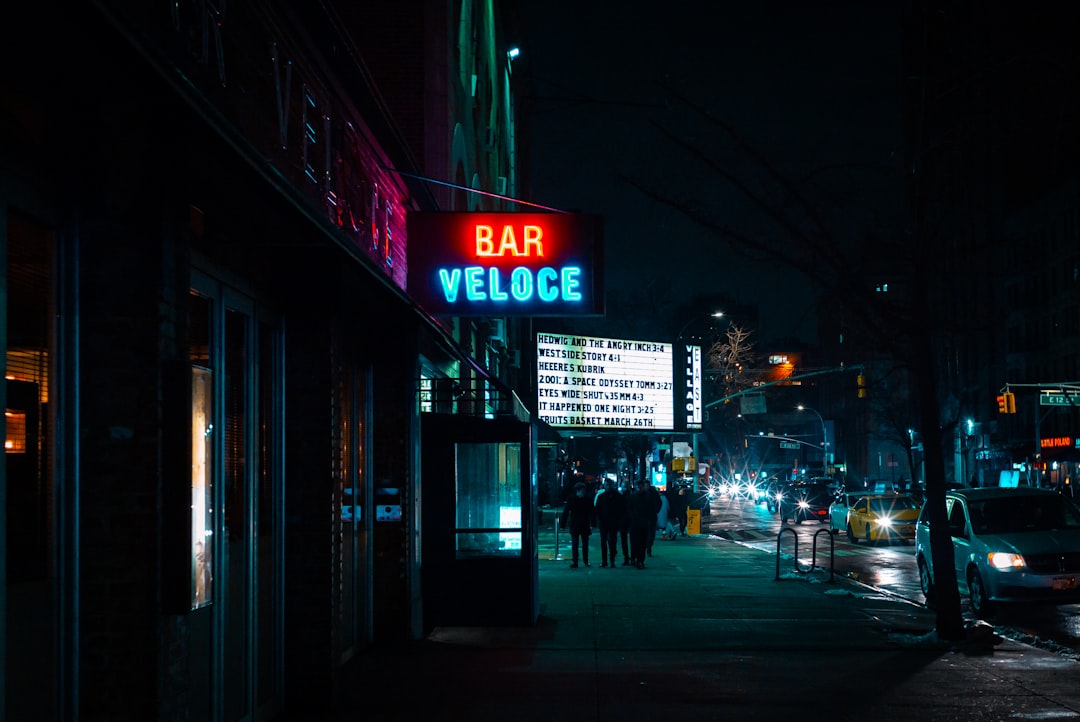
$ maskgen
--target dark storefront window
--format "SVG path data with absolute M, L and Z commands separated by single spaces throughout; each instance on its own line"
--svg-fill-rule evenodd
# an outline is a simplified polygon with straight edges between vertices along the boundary
M 6 642 L 17 663 L 8 665 L 6 711 L 7 719 L 55 720 L 53 701 L 56 697 L 56 629 L 53 611 L 58 588 L 52 557 L 65 530 L 56 528 L 57 486 L 54 481 L 53 429 L 57 405 L 51 382 L 56 362 L 54 256 L 56 249 L 52 230 L 12 211 L 7 224 L 6 290 L 5 407 L 6 422 L 4 484 L 6 492 Z

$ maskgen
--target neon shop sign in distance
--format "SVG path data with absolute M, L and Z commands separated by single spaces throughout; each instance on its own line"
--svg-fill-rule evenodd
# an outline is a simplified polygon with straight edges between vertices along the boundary
M 429 312 L 457 315 L 534 316 L 593 315 L 603 314 L 602 225 L 598 216 L 577 214 L 526 213 L 410 212 L 407 220 L 408 293 Z

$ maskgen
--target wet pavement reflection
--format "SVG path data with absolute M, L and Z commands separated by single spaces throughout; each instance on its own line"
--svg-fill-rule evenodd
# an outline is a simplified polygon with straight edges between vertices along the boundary
M 746 500 L 721 498 L 712 504 L 711 513 L 702 517 L 702 532 L 723 537 L 775 553 L 779 547 L 781 555 L 791 557 L 797 546 L 800 567 L 807 568 L 813 563 L 828 570 L 831 550 L 834 575 L 847 577 L 874 588 L 920 605 L 924 602 L 914 558 L 914 542 L 895 542 L 887 544 L 852 544 L 843 532 L 835 535 L 831 547 L 826 534 L 816 533 L 829 525 L 815 522 L 787 526 L 795 532 L 780 535 L 781 525 L 776 515 L 768 511 L 763 503 L 757 504 Z M 1059 652 L 1080 660 L 1080 605 L 1046 606 L 1018 605 L 1000 605 L 991 622 L 1000 635 Z M 962 601 L 965 617 L 974 620 L 968 600 Z

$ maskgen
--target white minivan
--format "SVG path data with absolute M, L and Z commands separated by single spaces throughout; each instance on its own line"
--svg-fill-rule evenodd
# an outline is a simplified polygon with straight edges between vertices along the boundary
M 1080 602 L 1080 512 L 1071 500 L 1051 490 L 1025 487 L 952 489 L 946 493 L 946 513 L 954 550 L 954 562 L 959 590 L 969 596 L 975 615 L 984 618 L 992 615 L 995 602 L 1069 604 Z M 923 506 L 916 529 L 916 557 L 922 590 L 928 605 L 933 606 L 935 579 L 929 537 L 928 506 Z

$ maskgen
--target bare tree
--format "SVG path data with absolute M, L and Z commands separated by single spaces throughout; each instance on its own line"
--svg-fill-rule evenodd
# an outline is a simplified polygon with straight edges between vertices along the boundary
M 716 379 L 720 386 L 719 392 L 722 397 L 730 396 L 752 386 L 751 371 L 754 365 L 753 343 L 749 340 L 752 332 L 731 323 L 722 339 L 716 340 L 707 351 L 707 357 L 712 367 L 718 371 Z

